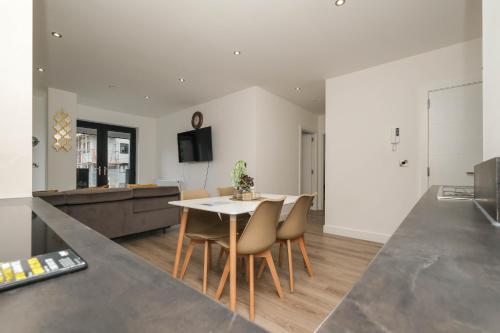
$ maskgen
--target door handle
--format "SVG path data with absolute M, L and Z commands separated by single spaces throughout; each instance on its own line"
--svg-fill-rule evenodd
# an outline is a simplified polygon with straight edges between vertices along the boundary
M 108 167 L 104 166 L 104 176 L 107 176 L 107 168 Z
M 101 176 L 101 166 L 99 166 L 98 169 L 98 175 Z
M 475 172 L 472 172 L 470 171 L 465 173 L 467 174 L 465 175 L 470 176 L 474 176 L 475 174 Z

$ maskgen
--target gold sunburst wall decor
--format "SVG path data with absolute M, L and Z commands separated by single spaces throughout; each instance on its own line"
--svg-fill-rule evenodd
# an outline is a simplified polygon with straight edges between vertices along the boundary
M 72 149 L 71 138 L 71 118 L 68 113 L 67 113 L 62 109 L 53 115 L 54 123 L 53 128 L 55 132 L 53 136 L 55 141 L 52 146 L 57 151 L 64 150 L 68 152 Z

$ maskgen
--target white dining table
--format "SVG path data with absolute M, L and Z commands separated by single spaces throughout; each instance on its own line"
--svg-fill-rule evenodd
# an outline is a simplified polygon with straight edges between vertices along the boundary
M 230 264 L 230 310 L 236 311 L 236 273 L 237 268 L 236 261 L 237 257 L 236 248 L 237 226 L 237 215 L 254 212 L 261 201 L 265 199 L 275 199 L 284 198 L 284 206 L 294 204 L 297 200 L 299 196 L 272 194 L 261 194 L 261 199 L 258 200 L 246 201 L 233 200 L 231 196 L 213 197 L 197 199 L 174 201 L 168 203 L 182 208 L 181 220 L 179 230 L 175 259 L 172 273 L 173 277 L 177 277 L 180 260 L 181 256 L 183 241 L 188 220 L 189 210 L 192 209 L 212 212 L 220 214 L 225 214 L 230 216 L 229 231 L 229 238 L 230 252 L 229 256 Z

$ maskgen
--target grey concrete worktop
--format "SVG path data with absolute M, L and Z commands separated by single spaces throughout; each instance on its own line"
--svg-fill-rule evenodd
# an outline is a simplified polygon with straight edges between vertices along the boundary
M 192 332 L 265 332 L 261 328 L 234 314 L 220 304 L 192 289 L 123 248 L 41 200 L 28 198 L 0 200 L 0 206 L 10 206 L 27 205 L 87 261 L 89 266 L 86 270 L 62 276 L 38 283 L 0 293 L 0 332 L 7 332 Z
M 432 187 L 421 199 L 371 264 L 362 278 L 321 326 L 317 332 L 420 332 L 500 332 L 500 229 L 495 229 L 475 206 L 472 201 L 440 201 L 436 199 L 437 187 Z

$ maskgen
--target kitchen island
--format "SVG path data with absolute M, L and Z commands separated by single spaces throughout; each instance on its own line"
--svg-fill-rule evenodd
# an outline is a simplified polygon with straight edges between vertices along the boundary
M 8 207 L 10 212 L 15 211 L 18 206 L 20 214 L 27 206 L 33 211 L 77 252 L 88 264 L 88 269 L 0 293 L 0 332 L 7 332 L 259 332 L 265 332 L 262 329 L 160 270 L 120 246 L 38 198 L 0 199 L 0 209 Z
M 331 332 L 354 332 L 358 333 L 397 332 L 500 332 L 500 230 L 493 227 L 474 204 L 471 200 L 437 200 L 438 187 L 434 186 L 423 196 L 373 261 L 361 279 L 317 330 L 322 333 Z
M 500 332 L 500 229 L 495 229 L 471 201 L 437 200 L 437 187 L 432 187 L 420 200 L 370 265 L 361 279 L 316 331 L 325 332 Z M 0 207 L 28 206 L 67 242 L 90 265 L 86 270 L 16 289 L 0 293 L 0 313 L 1 331 L 16 332 L 265 332 L 260 328 L 151 265 L 120 246 L 39 199 L 0 199 Z

